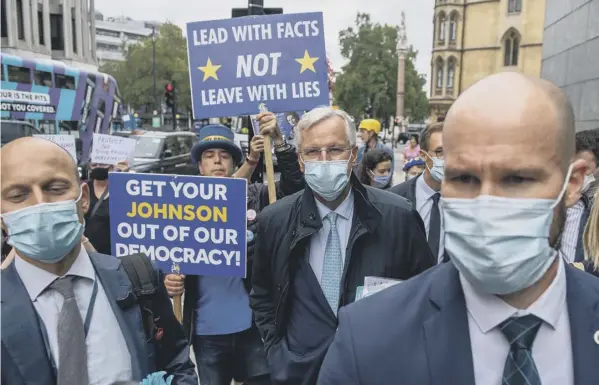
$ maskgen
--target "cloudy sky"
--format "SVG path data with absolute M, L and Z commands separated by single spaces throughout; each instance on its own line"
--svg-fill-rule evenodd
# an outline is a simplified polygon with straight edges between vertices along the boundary
M 320 11 L 324 13 L 325 34 L 328 56 L 337 70 L 345 63 L 339 51 L 338 32 L 353 24 L 357 11 L 370 13 L 372 21 L 396 25 L 400 23 L 402 10 L 406 11 L 406 19 L 408 40 L 419 52 L 417 60 L 417 68 L 420 73 L 425 73 L 429 78 L 432 40 L 432 24 L 434 0 L 264 0 L 265 7 L 282 7 L 285 13 L 294 13 Z M 127 16 L 134 19 L 145 20 L 170 21 L 178 25 L 185 31 L 185 23 L 193 21 L 231 18 L 231 8 L 247 6 L 247 1 L 243 0 L 95 0 L 96 10 L 107 16 Z

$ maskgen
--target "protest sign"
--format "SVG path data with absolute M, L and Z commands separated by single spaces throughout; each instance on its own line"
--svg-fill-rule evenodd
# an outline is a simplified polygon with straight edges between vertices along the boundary
M 164 271 L 193 275 L 227 276 L 246 277 L 246 211 L 247 181 L 243 179 L 190 176 L 177 176 L 135 173 L 109 173 L 111 239 L 113 256 L 120 256 L 137 253 L 144 253 Z
M 278 113 L 275 114 L 277 121 L 279 127 L 282 134 L 286 140 L 294 140 L 294 129 L 297 124 L 305 112 L 303 111 L 290 111 L 292 112 Z M 251 115 L 250 117 L 253 130 L 255 135 L 258 135 L 260 131 L 259 124 L 258 120 L 256 119 L 257 115 Z
M 54 142 L 55 143 L 67 151 L 72 156 L 75 161 L 77 161 L 76 145 L 74 136 L 68 135 L 32 135 L 37 137 Z
M 196 119 L 218 116 L 234 116 L 256 114 L 260 103 L 266 103 L 269 111 L 280 112 L 311 109 L 317 106 L 329 104 L 328 78 L 322 13 L 303 13 L 297 14 L 260 16 L 187 23 L 187 38 L 193 113 Z
M 94 163 L 114 165 L 118 164 L 119 162 L 126 161 L 132 164 L 136 144 L 136 140 L 134 139 L 102 134 L 98 134 L 94 133 L 92 143 L 91 162 Z

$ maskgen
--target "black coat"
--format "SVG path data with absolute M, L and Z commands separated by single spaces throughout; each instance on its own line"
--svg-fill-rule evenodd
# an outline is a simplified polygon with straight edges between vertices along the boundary
M 361 185 L 352 173 L 352 185 L 354 196 L 354 216 L 350 233 L 343 276 L 343 289 L 340 300 L 340 307 L 354 301 L 358 287 L 363 285 L 365 276 L 375 276 L 402 279 L 408 279 L 436 264 L 429 250 L 422 221 L 417 213 L 406 200 L 388 192 Z M 265 209 L 259 216 L 256 248 L 250 298 L 250 304 L 254 312 L 254 318 L 268 351 L 284 335 L 290 306 L 289 288 L 299 259 L 304 257 L 312 235 L 321 228 L 322 224 L 311 189 L 307 186 L 304 191 L 288 197 Z
M 276 152 L 278 166 L 280 173 L 280 180 L 276 184 L 277 199 L 281 199 L 286 196 L 296 193 L 304 188 L 304 181 L 303 174 L 299 167 L 298 158 L 294 147 L 290 146 L 285 150 Z M 187 336 L 192 338 L 195 324 L 195 314 L 196 302 L 198 297 L 197 286 L 197 276 L 187 276 L 185 280 L 185 296 L 183 316 L 183 325 Z M 251 209 L 259 213 L 269 204 L 268 189 L 267 185 L 260 183 L 253 183 L 248 186 L 247 205 L 247 210 Z M 251 282 L 252 266 L 254 254 L 254 244 L 257 237 L 255 236 L 253 241 L 248 242 L 247 259 L 247 276 L 244 281 L 246 288 L 249 294 L 251 287 Z M 257 219 L 247 222 L 247 229 L 256 234 Z

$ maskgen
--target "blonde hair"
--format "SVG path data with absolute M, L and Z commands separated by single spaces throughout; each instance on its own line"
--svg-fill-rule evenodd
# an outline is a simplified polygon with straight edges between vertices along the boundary
M 583 236 L 583 244 L 586 260 L 594 264 L 595 268 L 599 270 L 599 189 L 597 189 L 594 198 L 593 208 L 586 224 Z

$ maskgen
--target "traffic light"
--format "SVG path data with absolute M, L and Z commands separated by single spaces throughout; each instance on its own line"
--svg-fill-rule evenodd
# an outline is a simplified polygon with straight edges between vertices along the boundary
M 166 106 L 170 109 L 174 108 L 175 104 L 175 88 L 173 83 L 167 83 L 165 86 L 165 90 L 164 97 Z

